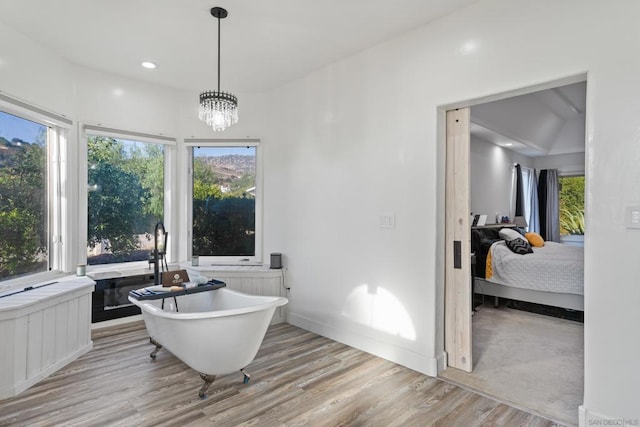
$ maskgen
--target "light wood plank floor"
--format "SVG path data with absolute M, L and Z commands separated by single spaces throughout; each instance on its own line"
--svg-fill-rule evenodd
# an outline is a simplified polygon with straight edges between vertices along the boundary
M 205 400 L 198 398 L 198 390 L 202 382 L 197 374 L 164 349 L 159 352 L 155 361 L 150 360 L 151 347 L 142 321 L 93 331 L 94 349 L 55 374 L 14 398 L 0 401 L 0 426 L 161 426 L 431 426 L 553 426 L 551 422 L 347 346 L 287 324 L 271 326 L 256 358 L 246 369 L 253 377 L 246 386 L 240 373 L 220 377 L 213 383 Z

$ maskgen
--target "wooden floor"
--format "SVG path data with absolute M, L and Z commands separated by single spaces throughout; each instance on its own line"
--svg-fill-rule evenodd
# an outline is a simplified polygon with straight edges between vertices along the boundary
M 161 426 L 415 426 L 553 426 L 551 422 L 336 342 L 287 324 L 271 326 L 256 359 L 245 369 L 253 376 L 249 384 L 243 384 L 241 373 L 219 377 L 210 388 L 208 398 L 202 401 L 197 395 L 202 382 L 197 374 L 165 350 L 159 352 L 155 361 L 150 359 L 151 347 L 142 321 L 93 331 L 94 349 L 52 376 L 14 398 L 0 401 L 0 426 Z

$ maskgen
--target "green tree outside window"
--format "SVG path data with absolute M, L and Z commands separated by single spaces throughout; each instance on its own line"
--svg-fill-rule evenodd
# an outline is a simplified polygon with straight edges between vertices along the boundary
M 29 274 L 48 270 L 48 260 L 47 159 L 47 130 L 46 126 L 2 112 L 0 114 L 0 281 Z
M 89 135 L 87 140 L 89 189 L 88 198 L 88 264 L 98 264 L 147 260 L 155 224 L 163 219 L 164 191 L 164 150 L 162 145 L 132 141 L 100 136 Z

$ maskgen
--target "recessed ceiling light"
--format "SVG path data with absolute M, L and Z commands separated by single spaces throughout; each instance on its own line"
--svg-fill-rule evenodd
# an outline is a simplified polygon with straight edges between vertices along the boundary
M 149 69 L 154 69 L 158 66 L 153 62 L 149 61 L 145 61 L 141 62 L 142 67 Z
M 509 147 L 513 145 L 512 143 L 505 143 L 504 146 Z
M 463 44 L 461 48 L 461 52 L 465 54 L 469 54 L 473 52 L 477 49 L 477 44 L 474 40 L 469 40 Z

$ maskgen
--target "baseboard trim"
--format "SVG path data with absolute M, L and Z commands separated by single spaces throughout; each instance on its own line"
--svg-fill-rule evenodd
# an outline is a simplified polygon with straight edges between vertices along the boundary
M 385 342 L 350 331 L 339 329 L 327 324 L 318 322 L 314 320 L 295 313 L 289 313 L 288 318 L 288 323 L 366 352 L 406 367 L 429 376 L 437 377 L 439 363 L 443 363 L 440 359 L 442 355 L 438 357 L 429 357 L 401 347 L 395 346 Z
M 120 318 L 93 323 L 91 325 L 92 330 L 98 329 L 130 323 L 143 320 L 142 314 L 137 314 L 139 315 L 128 316 Z
M 439 373 L 445 370 L 447 366 L 447 360 L 448 354 L 444 351 L 442 351 L 436 358 L 437 362 L 437 366 L 438 372 Z

